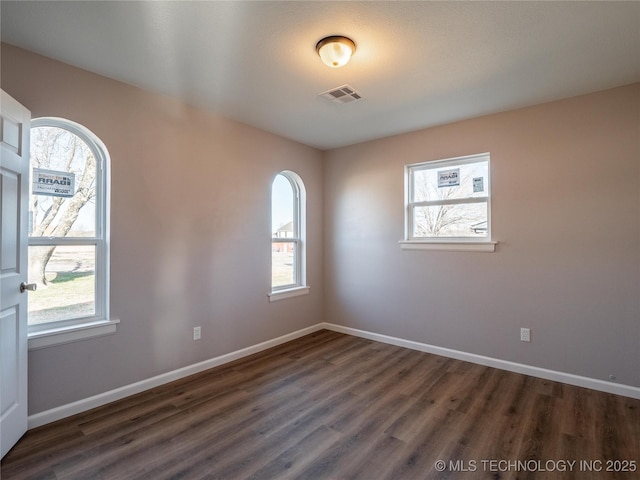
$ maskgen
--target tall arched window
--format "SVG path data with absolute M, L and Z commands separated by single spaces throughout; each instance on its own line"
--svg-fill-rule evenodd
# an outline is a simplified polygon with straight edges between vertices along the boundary
M 37 283 L 37 290 L 29 293 L 28 320 L 30 334 L 86 324 L 108 319 L 109 298 L 108 203 L 108 152 L 100 140 L 86 128 L 68 120 L 57 118 L 40 118 L 32 121 L 30 150 L 31 180 L 29 214 L 29 283 Z
M 308 293 L 308 286 L 306 286 L 306 266 L 305 262 L 306 246 L 306 195 L 303 182 L 298 175 L 290 171 L 283 171 L 276 176 L 272 184 L 272 276 L 270 301 L 296 295 Z

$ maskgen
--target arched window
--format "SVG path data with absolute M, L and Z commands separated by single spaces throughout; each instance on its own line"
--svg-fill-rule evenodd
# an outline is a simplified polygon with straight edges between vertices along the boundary
M 37 290 L 29 293 L 28 308 L 29 334 L 65 327 L 71 327 L 108 319 L 109 298 L 108 203 L 109 198 L 108 153 L 101 141 L 92 132 L 78 124 L 61 118 L 40 118 L 32 121 L 30 147 L 31 180 L 29 214 L 29 283 L 37 283 Z
M 272 184 L 272 276 L 270 301 L 282 298 L 307 293 L 305 255 L 306 251 L 306 195 L 303 182 L 298 175 L 290 171 L 283 171 L 276 176 Z

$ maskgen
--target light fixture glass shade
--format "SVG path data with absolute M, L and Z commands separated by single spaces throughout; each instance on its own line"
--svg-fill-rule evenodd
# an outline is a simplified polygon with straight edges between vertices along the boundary
M 337 68 L 345 65 L 350 59 L 355 50 L 355 45 L 353 41 L 347 37 L 337 36 L 330 36 L 319 41 L 316 46 L 316 49 L 324 64 L 332 68 Z

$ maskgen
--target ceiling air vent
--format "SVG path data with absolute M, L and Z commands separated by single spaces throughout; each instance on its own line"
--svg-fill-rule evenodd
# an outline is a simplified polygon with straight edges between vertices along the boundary
M 349 85 L 345 85 L 319 94 L 320 96 L 329 100 L 335 103 L 344 104 L 359 100 L 363 97 L 351 87 Z

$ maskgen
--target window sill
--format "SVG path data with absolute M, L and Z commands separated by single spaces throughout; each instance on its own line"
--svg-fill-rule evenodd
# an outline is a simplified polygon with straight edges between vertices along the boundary
M 491 253 L 495 251 L 496 246 L 498 242 L 489 241 L 475 242 L 452 242 L 400 241 L 399 243 L 402 250 L 426 250 L 449 251 L 483 252 L 487 252 Z
M 299 296 L 309 294 L 310 286 L 303 286 L 301 287 L 296 287 L 284 290 L 272 292 L 268 294 L 269 302 L 279 301 L 284 299 Z
M 77 341 L 104 335 L 115 333 L 117 324 L 121 322 L 118 318 L 113 320 L 101 320 L 83 324 L 37 331 L 29 334 L 28 345 L 29 350 L 33 350 Z

